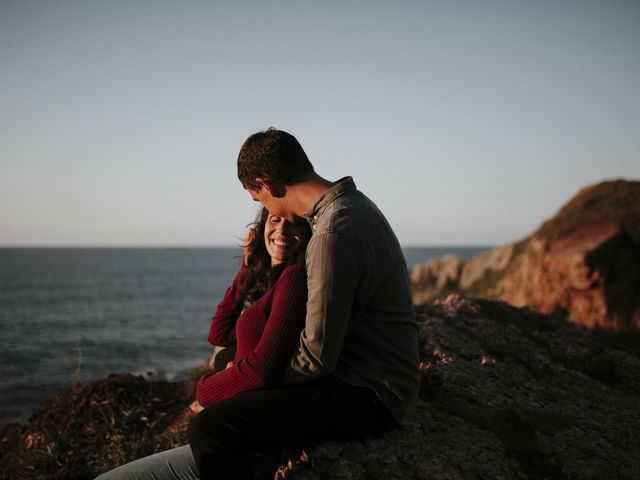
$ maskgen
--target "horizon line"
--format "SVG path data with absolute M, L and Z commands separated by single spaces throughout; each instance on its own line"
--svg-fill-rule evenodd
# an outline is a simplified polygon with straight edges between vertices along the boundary
M 121 245 L 86 245 L 80 244 L 76 245 L 72 244 L 64 245 L 49 245 L 45 244 L 37 245 L 13 245 L 9 244 L 5 245 L 0 245 L 0 249 L 96 249 L 212 249 L 217 248 L 240 249 L 241 245 L 155 245 L 143 244 Z M 409 244 L 401 244 L 401 248 L 493 248 L 497 245 L 477 244 L 417 244 L 411 243 Z

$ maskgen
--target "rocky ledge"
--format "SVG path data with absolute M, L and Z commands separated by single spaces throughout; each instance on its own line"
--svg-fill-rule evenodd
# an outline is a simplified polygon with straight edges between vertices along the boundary
M 407 425 L 382 437 L 341 444 L 323 444 L 307 450 L 310 459 L 293 466 L 290 478 L 302 480 L 330 479 L 510 479 L 640 479 L 640 440 L 637 433 L 640 428 L 640 345 L 638 333 L 594 333 L 558 317 L 548 316 L 488 300 L 473 301 L 453 294 L 443 302 L 421 307 L 418 311 L 420 334 L 422 385 L 418 404 Z
M 405 426 L 379 437 L 344 443 L 326 443 L 306 447 L 302 456 L 283 463 L 275 478 L 302 480 L 331 479 L 510 479 L 640 479 L 640 333 L 591 331 L 556 316 L 550 316 L 488 300 L 470 300 L 454 294 L 442 302 L 418 308 L 422 385 L 418 404 Z M 84 479 L 116 464 L 184 441 L 184 408 L 190 399 L 188 384 L 168 384 L 120 375 L 80 387 L 46 403 L 27 426 L 10 425 L 0 433 L 1 478 L 49 478 Z

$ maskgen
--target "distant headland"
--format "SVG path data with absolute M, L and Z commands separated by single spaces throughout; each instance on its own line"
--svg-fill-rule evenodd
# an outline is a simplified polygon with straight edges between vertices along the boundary
M 592 328 L 615 330 L 636 329 L 640 327 L 640 182 L 616 180 L 589 186 L 582 189 L 549 220 L 524 239 L 482 253 L 466 261 L 454 256 L 433 259 L 412 269 L 410 274 L 415 304 L 424 304 L 452 293 L 504 301 L 518 307 L 527 306 L 543 313 L 565 312 L 569 321 Z

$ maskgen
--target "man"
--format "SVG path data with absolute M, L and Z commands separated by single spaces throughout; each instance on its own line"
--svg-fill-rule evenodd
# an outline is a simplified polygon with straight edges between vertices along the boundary
M 350 176 L 331 183 L 317 174 L 297 140 L 286 132 L 271 129 L 251 135 L 242 147 L 238 159 L 238 176 L 245 189 L 270 212 L 295 223 L 304 219 L 312 225 L 313 234 L 306 251 L 308 294 L 306 321 L 300 344 L 282 378 L 282 387 L 246 392 L 207 408 L 194 418 L 189 428 L 189 441 L 201 478 L 251 478 L 247 460 L 251 454 L 265 448 L 353 438 L 382 432 L 399 424 L 415 399 L 419 387 L 417 332 L 405 262 L 398 242 L 386 219 L 373 203 L 358 190 Z

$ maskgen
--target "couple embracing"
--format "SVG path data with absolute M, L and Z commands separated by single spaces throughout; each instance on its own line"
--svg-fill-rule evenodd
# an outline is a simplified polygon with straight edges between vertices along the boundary
M 189 425 L 188 445 L 137 460 L 99 476 L 99 480 L 128 479 L 226 479 L 255 478 L 256 457 L 266 458 L 283 447 L 302 446 L 315 442 L 347 440 L 380 433 L 399 425 L 415 400 L 419 385 L 417 331 L 405 261 L 395 234 L 376 205 L 358 190 L 350 176 L 331 183 L 317 174 L 297 140 L 285 131 L 270 129 L 248 137 L 238 156 L 238 176 L 243 186 L 264 207 L 245 243 L 244 262 L 212 319 L 208 340 L 213 344 L 236 348 L 232 361 L 218 372 L 199 378 L 193 409 L 198 412 Z

